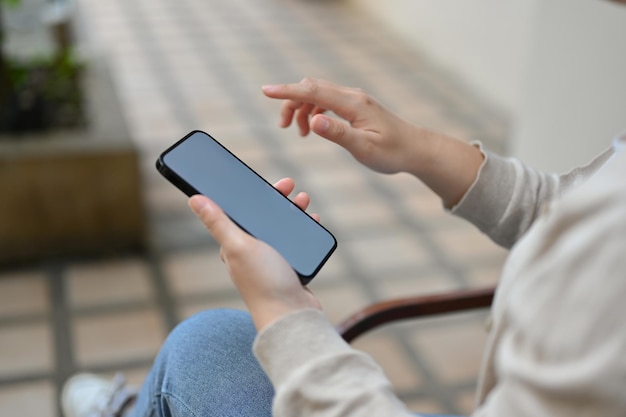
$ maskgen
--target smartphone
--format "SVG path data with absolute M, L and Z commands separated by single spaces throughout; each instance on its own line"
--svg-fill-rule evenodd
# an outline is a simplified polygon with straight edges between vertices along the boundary
M 303 285 L 307 284 L 318 272 L 337 247 L 337 242 L 332 234 L 280 192 L 216 140 L 207 133 L 195 130 L 190 133 L 163 152 L 156 162 L 157 169 L 160 173 L 188 196 L 199 194 L 205 195 L 215 201 L 234 222 L 246 232 L 270 245 L 282 255 L 297 273 Z

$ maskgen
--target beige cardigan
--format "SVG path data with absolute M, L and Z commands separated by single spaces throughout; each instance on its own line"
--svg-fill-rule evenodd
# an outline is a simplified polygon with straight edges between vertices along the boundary
M 492 309 L 492 322 L 479 379 L 475 416 L 626 416 L 626 150 L 617 152 L 612 147 L 597 157 L 588 165 L 561 176 L 540 173 L 513 159 L 507 159 L 485 152 L 486 158 L 476 181 L 452 212 L 472 222 L 499 244 L 512 249 L 503 271 Z M 344 343 L 324 315 L 316 310 L 304 310 L 275 322 L 258 335 L 254 348 L 256 355 L 275 387 L 274 417 L 314 416 L 327 417 L 368 416 L 413 416 L 397 398 L 383 372 L 371 358 Z

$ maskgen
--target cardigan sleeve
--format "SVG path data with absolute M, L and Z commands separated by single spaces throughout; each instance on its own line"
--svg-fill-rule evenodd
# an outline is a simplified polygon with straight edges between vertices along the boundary
M 392 390 L 392 386 L 382 370 L 369 355 L 352 348 L 342 339 L 321 311 L 309 309 L 293 313 L 271 324 L 258 335 L 253 348 L 256 356 L 275 388 L 273 415 L 277 417 L 305 416 L 310 417 L 365 417 L 378 416 L 401 417 L 414 417 L 398 399 Z
M 613 153 L 613 149 L 609 148 L 595 158 L 588 164 L 561 175 L 540 172 L 514 158 L 506 158 L 484 150 L 480 144 L 476 144 L 484 154 L 485 158 L 476 179 L 458 204 L 451 209 L 451 213 L 470 221 L 499 245 L 508 248 L 512 247 L 517 241 L 529 229 L 541 212 L 543 207 L 572 186 L 580 183 L 596 171 Z

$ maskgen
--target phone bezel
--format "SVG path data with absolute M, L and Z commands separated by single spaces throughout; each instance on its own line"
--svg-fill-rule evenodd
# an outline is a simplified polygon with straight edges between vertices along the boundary
M 289 199 L 285 196 L 263 177 L 211 135 L 201 130 L 193 130 L 168 148 L 160 154 L 156 162 L 157 171 L 163 175 L 169 181 L 189 197 L 194 195 L 201 194 L 198 190 L 181 177 L 174 171 L 168 167 L 164 160 L 165 155 L 172 151 L 190 137 L 198 133 L 205 135 L 212 140 L 263 181 L 281 197 L 288 201 L 291 205 L 299 210 L 318 226 L 327 232 L 332 237 L 333 245 L 324 258 L 310 275 L 304 275 L 294 269 L 304 286 L 309 283 L 315 276 L 337 248 L 337 240 L 332 233 Z M 244 231 L 252 236 L 255 236 L 244 228 L 234 219 L 226 213 L 232 221 L 240 227 Z

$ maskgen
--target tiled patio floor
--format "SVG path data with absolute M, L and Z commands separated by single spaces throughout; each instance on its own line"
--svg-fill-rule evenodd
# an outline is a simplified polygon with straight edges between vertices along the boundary
M 188 210 L 185 197 L 156 173 L 154 159 L 164 148 L 194 128 L 210 132 L 272 182 L 288 175 L 313 196 L 312 208 L 339 240 L 339 249 L 311 285 L 335 323 L 373 300 L 490 284 L 496 281 L 505 253 L 469 225 L 444 213 L 437 198 L 410 176 L 383 176 L 366 171 L 341 149 L 316 137 L 300 139 L 295 129 L 282 130 L 277 127 L 279 104 L 261 96 L 261 84 L 297 81 L 308 75 L 363 88 L 409 120 L 469 139 L 479 139 L 493 149 L 502 150 L 506 127 L 501 117 L 463 88 L 453 75 L 442 71 L 349 3 L 337 1 L 286 0 L 260 1 L 162 0 L 80 0 L 79 6 L 92 52 L 107 55 L 133 135 L 141 151 L 150 234 L 149 252 L 122 256 L 67 260 L 0 272 L 0 416 L 58 416 L 57 397 L 61 382 L 74 371 L 89 370 L 108 374 L 121 369 L 139 384 L 168 330 L 179 321 L 202 309 L 223 306 L 243 308 L 220 262 L 217 247 Z M 386 369 L 399 394 L 415 411 L 469 413 L 484 336 L 484 312 L 403 324 L 378 331 L 356 342 L 354 346 L 371 352 Z

